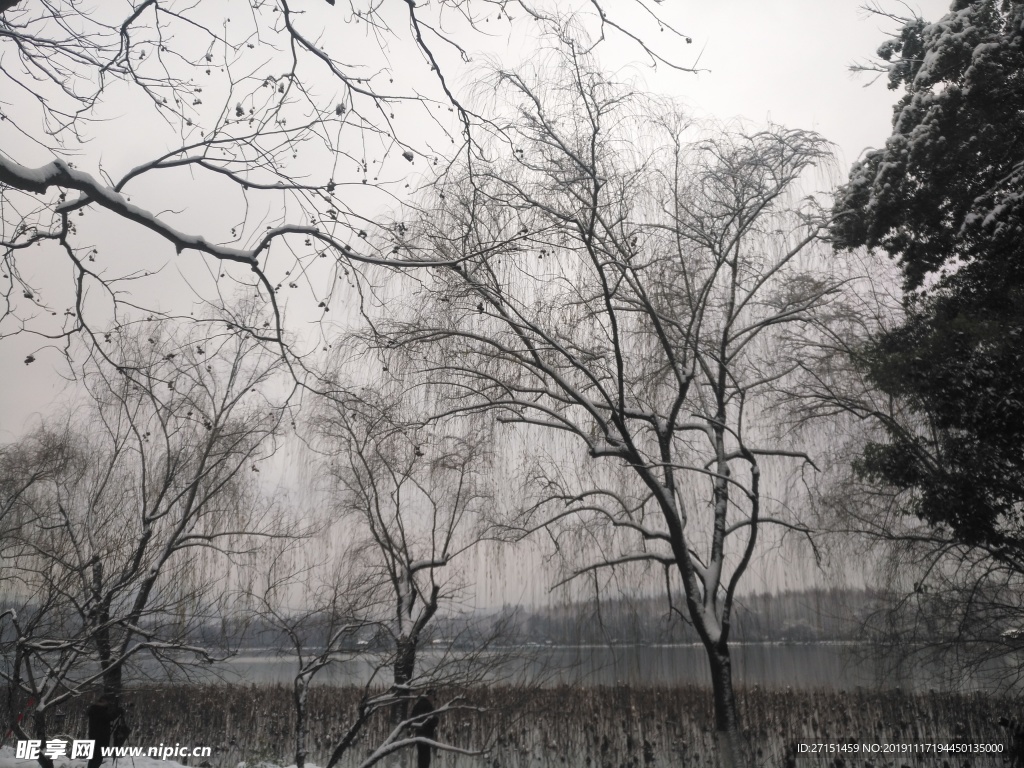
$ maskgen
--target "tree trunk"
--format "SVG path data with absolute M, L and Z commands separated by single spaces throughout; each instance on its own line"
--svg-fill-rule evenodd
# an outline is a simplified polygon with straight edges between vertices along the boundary
M 106 668 L 103 674 L 103 690 L 102 695 L 109 703 L 112 709 L 119 713 L 120 712 L 123 689 L 123 675 L 122 668 L 120 664 L 113 665 L 110 655 L 105 658 L 101 657 L 101 664 L 105 665 L 112 665 Z
M 393 669 L 394 679 L 394 686 L 403 688 L 396 694 L 399 698 L 394 711 L 394 720 L 395 726 L 409 717 L 411 696 L 411 692 L 407 687 L 414 675 L 417 650 L 417 637 L 401 636 L 396 643 L 396 655 Z M 392 754 L 390 765 L 395 766 L 406 766 L 408 762 L 408 753 L 404 749 Z
M 719 762 L 722 768 L 750 768 L 753 764 L 750 749 L 740 726 L 740 720 L 733 686 L 730 654 L 727 646 L 721 643 L 707 649 L 713 690 L 716 739 L 719 755 Z
M 119 660 L 115 662 L 111 650 L 109 635 L 104 631 L 105 636 L 101 644 L 100 663 L 104 666 L 103 681 L 103 691 L 101 699 L 105 702 L 108 712 L 110 727 L 109 746 L 122 746 L 127 742 L 131 729 L 127 721 L 122 703 L 124 686 L 123 677 L 123 667 Z
M 122 704 L 123 682 L 123 669 L 119 659 L 115 659 L 113 642 L 108 621 L 109 617 L 109 610 L 104 606 L 99 612 L 97 617 L 99 624 L 94 636 L 98 659 L 102 669 L 102 691 L 97 701 L 93 702 L 87 709 L 89 726 L 88 738 L 94 741 L 94 753 L 86 768 L 98 768 L 103 763 L 102 748 L 110 746 L 121 746 L 126 743 L 130 730 L 125 720 Z
M 307 732 L 306 709 L 308 686 L 308 680 L 300 674 L 295 680 L 294 687 L 294 700 L 296 719 L 295 754 L 296 768 L 304 768 L 307 751 Z
M 416 639 L 408 637 L 400 637 L 397 642 L 396 653 L 393 670 L 393 682 L 396 687 L 407 687 L 414 675 L 417 647 Z M 410 693 L 407 689 L 400 693 L 401 701 L 396 710 L 396 722 L 400 722 L 408 717 Z
M 34 734 L 36 739 L 41 741 L 44 748 L 48 738 L 45 712 L 36 711 L 33 715 Z M 54 761 L 45 755 L 41 749 L 37 760 L 41 768 L 54 768 Z
M 106 706 L 110 725 L 110 742 L 102 746 L 121 746 L 126 739 L 121 704 L 123 689 L 123 674 L 120 659 L 115 659 L 114 640 L 111 631 L 109 617 L 109 602 L 100 601 L 95 617 L 96 627 L 93 638 L 102 672 L 102 692 L 99 700 Z M 102 563 L 97 560 L 93 565 L 94 590 L 99 595 L 103 581 Z

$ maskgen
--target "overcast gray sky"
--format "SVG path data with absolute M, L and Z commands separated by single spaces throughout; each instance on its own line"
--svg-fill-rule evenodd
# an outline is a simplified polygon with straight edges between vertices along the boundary
M 658 9 L 691 43 L 655 29 L 646 36 L 672 61 L 701 68 L 699 73 L 678 72 L 664 66 L 653 69 L 638 60 L 638 47 L 620 38 L 601 48 L 601 61 L 610 69 L 641 79 L 652 92 L 670 95 L 683 101 L 697 115 L 726 121 L 741 117 L 753 125 L 770 122 L 817 131 L 836 145 L 838 181 L 844 179 L 849 165 L 866 147 L 881 145 L 890 131 L 891 106 L 899 94 L 888 90 L 884 78 L 850 74 L 850 64 L 870 59 L 878 46 L 896 30 L 896 22 L 864 11 L 859 0 L 665 0 Z M 56 352 L 40 354 L 33 366 L 23 364 L 26 355 L 39 349 L 39 339 L 18 335 L 0 342 L 0 440 L 10 440 L 51 412 L 64 387 Z M 545 601 L 549 580 L 536 578 L 538 563 L 535 557 L 515 557 L 495 568 L 493 552 L 481 548 L 474 557 L 479 602 L 492 605 L 507 600 Z M 124 237 L 101 231 L 96 237 L 117 239 L 118 248 L 169 264 L 156 288 L 171 293 L 180 265 L 202 266 L 197 254 L 183 254 L 178 263 L 160 240 L 138 229 L 126 228 Z M 108 141 L 105 162 L 131 165 L 145 158 L 150 149 L 133 135 L 149 118 L 126 114 L 102 141 Z M 759 568 L 749 581 L 748 589 L 803 587 L 814 578 L 811 566 L 793 567 L 784 552 L 781 567 Z M 530 56 L 535 42 L 521 38 L 509 40 L 498 34 L 488 40 L 470 41 L 489 46 L 486 53 L 506 66 Z M 207 205 L 189 225 L 196 233 L 216 232 L 214 218 L 240 217 L 242 212 Z M 926 0 L 909 8 L 932 21 L 948 10 L 948 0 Z M 471 87 L 477 65 L 471 62 L 456 79 L 466 88 Z M 187 205 L 189 200 L 174 200 L 175 189 L 161 189 L 166 206 Z M 37 269 L 50 269 L 41 255 Z M 327 13 L 327 5 L 314 7 L 316 13 Z M 892 11 L 910 13 L 893 2 Z M 65 273 L 65 265 L 55 263 L 51 267 Z M 91 225 L 102 230 L 102 217 Z M 292 455 L 293 464 L 304 459 Z
M 638 48 L 621 39 L 602 49 L 602 59 L 610 69 L 627 69 L 642 79 L 652 91 L 672 95 L 684 101 L 696 114 L 726 120 L 741 116 L 755 125 L 769 120 L 789 126 L 816 130 L 837 145 L 840 178 L 865 147 L 882 143 L 888 134 L 891 106 L 898 94 L 887 90 L 883 79 L 849 73 L 850 63 L 869 58 L 880 43 L 896 28 L 895 22 L 863 11 L 859 0 L 666 0 L 659 8 L 676 27 L 694 41 L 686 46 L 667 32 L 660 38 L 656 30 L 649 35 L 674 61 L 708 70 L 696 74 L 677 72 L 663 66 L 656 70 L 637 62 Z M 45 354 L 31 367 L 23 364 L 26 355 L 40 346 L 37 339 L 14 337 L 0 342 L 0 439 L 10 439 L 49 411 L 64 382 L 54 372 L 57 354 Z M 927 19 L 937 19 L 948 7 L 946 0 L 928 0 L 909 6 Z M 519 40 L 504 55 L 511 59 L 530 55 L 530 40 Z M 491 54 L 503 58 L 501 36 L 492 39 Z M 145 248 L 152 239 L 140 235 L 139 248 Z M 897 3 L 891 4 L 894 11 L 905 12 Z M 472 65 L 463 80 L 472 80 Z
M 898 94 L 887 89 L 884 76 L 872 84 L 872 74 L 849 72 L 850 64 L 871 59 L 877 47 L 897 29 L 895 21 L 865 12 L 863 0 L 727 0 L 718 3 L 682 0 L 679 15 L 693 40 L 687 51 L 700 56 L 699 66 L 711 70 L 694 75 L 667 72 L 647 73 L 645 79 L 653 89 L 675 94 L 697 111 L 722 119 L 740 116 L 755 121 L 769 120 L 792 127 L 816 130 L 838 146 L 843 173 L 864 148 L 881 144 L 890 131 L 891 107 Z M 949 0 L 928 0 L 903 7 L 899 2 L 882 3 L 895 12 L 906 14 L 908 7 L 928 20 L 936 20 L 948 10 Z

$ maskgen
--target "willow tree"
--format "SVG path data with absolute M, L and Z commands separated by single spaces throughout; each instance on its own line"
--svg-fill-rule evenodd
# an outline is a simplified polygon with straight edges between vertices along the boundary
M 361 704 L 355 723 L 360 724 L 375 710 L 390 708 L 394 729 L 373 755 L 381 757 L 416 745 L 421 756 L 433 749 L 471 754 L 480 753 L 438 741 L 425 723 L 437 723 L 438 714 L 458 707 L 458 698 L 436 705 L 426 693 L 432 689 L 453 689 L 477 682 L 499 669 L 505 657 L 488 648 L 503 630 L 497 626 L 476 654 L 452 653 L 461 638 L 435 637 L 429 646 L 442 654 L 424 663 L 423 654 L 439 618 L 452 613 L 463 590 L 465 558 L 480 540 L 482 512 L 493 505 L 490 458 L 483 433 L 466 423 L 425 424 L 421 392 L 397 392 L 379 379 L 364 387 L 342 386 L 336 376 L 331 382 L 331 395 L 320 398 L 313 422 L 333 503 L 331 507 L 350 540 L 360 543 L 365 569 L 376 586 L 373 597 L 380 610 L 374 616 L 379 633 L 392 651 L 390 689 Z M 327 768 L 336 764 L 353 743 L 347 735 L 335 744 Z
M 86 397 L 63 421 L 51 420 L 18 442 L 0 448 L 0 506 L 14 520 L 0 574 L 16 585 L 0 621 L 1 678 L 7 684 L 10 698 L 31 715 L 8 724 L 19 739 L 36 738 L 44 741 L 54 733 L 48 718 L 54 708 L 82 695 L 96 695 L 111 720 L 119 721 L 130 668 L 144 658 L 169 669 L 214 661 L 210 650 L 195 643 L 202 622 L 222 608 L 217 580 L 210 578 L 227 558 L 252 549 L 261 538 L 282 535 L 260 499 L 259 465 L 273 453 L 283 411 L 273 396 L 280 360 L 231 324 L 226 330 L 213 323 L 181 331 L 154 320 L 107 333 L 105 355 L 88 357 L 80 373 Z M 53 765 L 44 754 L 39 763 Z
M 684 119 L 675 105 L 646 98 L 595 73 L 585 58 L 571 51 L 528 73 L 497 71 L 493 90 L 508 106 L 507 119 L 494 121 L 494 140 L 470 166 L 453 167 L 430 191 L 429 215 L 408 224 L 394 246 L 425 260 L 455 262 L 432 272 L 408 320 L 378 327 L 381 354 L 430 382 L 448 387 L 447 414 L 490 410 L 529 440 L 557 434 L 569 442 L 563 458 L 533 472 L 519 514 L 505 525 L 524 533 L 545 529 L 562 546 L 573 526 L 593 541 L 603 527 L 609 534 L 596 547 L 578 546 L 568 579 L 643 563 L 663 568 L 673 605 L 679 597 L 707 652 L 713 687 L 715 724 L 723 765 L 750 763 L 733 689 L 729 641 L 735 595 L 766 524 L 792 525 L 761 490 L 764 469 L 790 474 L 807 459 L 799 450 L 769 442 L 761 407 L 774 379 L 787 373 L 773 359 L 772 342 L 785 325 L 802 322 L 811 309 L 828 300 L 833 284 L 809 254 L 821 226 L 814 201 L 793 199 L 802 174 L 829 159 L 827 144 L 813 133 L 775 127 L 753 132 L 705 129 Z M 565 460 L 574 445 L 585 458 L 578 471 L 567 472 Z

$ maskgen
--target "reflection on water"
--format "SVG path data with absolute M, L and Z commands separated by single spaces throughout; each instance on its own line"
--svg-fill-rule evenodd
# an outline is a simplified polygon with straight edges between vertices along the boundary
M 857 687 L 914 690 L 986 687 L 988 675 L 977 675 L 966 681 L 944 670 L 919 665 L 910 669 L 890 669 L 872 657 L 863 646 L 835 644 L 739 644 L 731 646 L 735 685 L 768 688 L 823 689 L 844 690 Z M 560 647 L 546 646 L 523 649 L 516 661 L 502 664 L 502 675 L 528 675 L 549 684 L 574 683 L 585 685 L 711 685 L 704 648 L 697 646 L 606 646 Z M 228 680 L 256 683 L 288 683 L 295 672 L 295 659 L 290 657 L 249 655 L 235 657 L 228 662 Z M 378 666 L 368 658 L 343 660 L 323 670 L 316 679 L 319 684 L 366 684 Z M 425 669 L 437 663 L 442 655 L 429 649 L 420 654 Z M 376 673 L 383 683 L 389 678 L 389 670 L 383 669 Z M 989 670 L 997 679 L 999 670 Z

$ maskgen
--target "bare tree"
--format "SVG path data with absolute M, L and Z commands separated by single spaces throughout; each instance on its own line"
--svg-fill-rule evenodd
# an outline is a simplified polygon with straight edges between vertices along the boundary
M 308 721 L 307 700 L 310 686 L 319 674 L 332 665 L 367 655 L 361 647 L 369 629 L 372 636 L 377 625 L 373 608 L 377 597 L 376 580 L 362 564 L 359 552 L 340 547 L 331 547 L 329 552 L 314 551 L 308 538 L 280 540 L 261 548 L 251 569 L 251 581 L 242 597 L 256 624 L 261 643 L 294 655 L 296 663 L 292 684 L 296 728 L 295 753 L 296 767 L 303 768 L 308 752 Z M 376 708 L 384 706 L 367 684 L 355 715 L 342 740 L 351 744 Z M 325 528 L 319 526 L 316 531 L 322 536 Z
M 706 130 L 684 119 L 673 104 L 653 101 L 594 72 L 585 56 L 572 50 L 530 73 L 498 72 L 488 87 L 509 105 L 508 116 L 472 166 L 459 167 L 433 188 L 427 215 L 410 227 L 400 244 L 428 258 L 460 263 L 435 271 L 422 288 L 428 299 L 412 305 L 409 320 L 379 326 L 377 340 L 386 363 L 450 390 L 445 415 L 488 412 L 516 427 L 533 456 L 555 451 L 555 459 L 530 471 L 526 510 L 507 525 L 521 535 L 543 530 L 574 563 L 567 578 L 591 577 L 605 569 L 652 565 L 664 572 L 671 602 L 682 592 L 682 615 L 692 622 L 708 654 L 721 759 L 728 766 L 751 764 L 733 689 L 729 641 L 734 596 L 766 524 L 801 529 L 763 488 L 763 472 L 791 476 L 808 459 L 801 449 L 770 441 L 764 395 L 787 370 L 780 367 L 773 346 L 783 328 L 800 323 L 835 290 L 827 268 L 810 254 L 822 221 L 814 201 L 793 199 L 802 173 L 828 160 L 828 145 L 814 133 L 773 127 L 755 132 Z
M 993 675 L 1006 686 L 1022 675 L 1019 656 L 1024 637 L 1020 617 L 1020 587 L 1024 572 L 1024 533 L 1015 519 L 1004 517 L 987 541 L 969 540 L 951 527 L 920 516 L 920 493 L 896 486 L 872 471 L 863 459 L 873 451 L 884 457 L 887 445 L 899 444 L 915 457 L 913 464 L 895 468 L 910 475 L 930 475 L 929 482 L 939 486 L 947 467 L 940 427 L 916 406 L 913 398 L 880 391 L 873 379 L 873 341 L 904 322 L 900 280 L 895 267 L 878 254 L 851 253 L 855 266 L 837 299 L 815 311 L 811 322 L 789 330 L 781 353 L 794 371 L 777 390 L 793 430 L 821 444 L 823 472 L 816 478 L 811 499 L 815 512 L 814 527 L 829 537 L 839 559 L 847 560 L 851 548 L 857 548 L 873 568 L 879 604 L 867 619 L 865 631 L 874 642 L 880 658 L 889 663 L 912 664 L 926 661 L 955 670 L 962 681 L 968 672 Z
M 817 528 L 831 540 L 831 550 L 848 562 L 851 552 L 857 552 L 864 563 L 871 563 L 875 604 L 872 611 L 863 617 L 863 633 L 880 668 L 888 674 L 913 677 L 921 684 L 963 686 L 981 682 L 995 690 L 1013 691 L 1024 677 L 1021 655 L 1024 644 L 1023 603 L 1024 573 L 1012 558 L 995 557 L 984 547 L 967 544 L 948 531 L 925 524 L 907 511 L 905 495 L 892 488 L 860 477 L 852 469 L 847 455 L 847 463 L 837 465 L 816 489 Z
M 79 331 L 106 327 L 114 315 L 142 304 L 151 312 L 169 303 L 146 299 L 145 277 L 158 274 L 170 257 L 192 251 L 203 257 L 197 268 L 185 268 L 189 283 L 206 300 L 240 287 L 270 303 L 275 318 L 251 331 L 286 343 L 280 327 L 284 296 L 301 287 L 303 310 L 294 299 L 291 312 L 321 317 L 358 263 L 402 262 L 402 255 L 370 246 L 382 208 L 402 199 L 413 175 L 443 164 L 471 142 L 476 121 L 451 86 L 475 47 L 488 47 L 496 29 L 571 34 L 558 5 L 482 0 L 448 0 L 438 4 L 356 2 L 295 4 L 287 0 L 209 4 L 148 0 L 87 10 L 72 1 L 0 2 L 0 40 L 5 62 L 0 75 L 5 101 L 0 117 L 0 222 L 0 336 L 27 331 L 58 343 Z M 596 45 L 608 35 L 631 40 L 649 59 L 687 70 L 645 44 L 594 0 L 579 37 Z M 29 253 L 67 266 L 66 283 L 51 285 L 26 267 Z M 660 29 L 674 32 L 655 1 L 633 1 Z M 107 230 L 149 245 L 128 251 Z M 130 142 L 124 142 L 125 114 L 131 114 Z
M 70 447 L 65 435 L 59 431 L 39 430 L 27 436 L 18 443 L 0 447 L 0 563 L 15 557 L 17 550 L 16 534 L 24 527 L 35 522 L 30 509 L 25 503 L 25 497 L 31 494 L 38 485 L 48 482 L 65 471 L 71 458 Z M 0 577 L 10 577 L 10 574 L 0 572 Z
M 276 540 L 254 554 L 242 600 L 261 646 L 275 648 L 296 658 L 292 686 L 295 721 L 295 765 L 303 766 L 309 753 L 307 700 L 311 684 L 329 667 L 355 662 L 362 672 L 369 671 L 356 704 L 341 722 L 340 737 L 331 745 L 327 765 L 333 767 L 347 757 L 375 716 L 397 712 L 389 732 L 369 749 L 368 754 L 358 765 L 370 766 L 413 745 L 426 749 L 438 748 L 468 754 L 479 753 L 436 741 L 432 730 L 428 739 L 422 726 L 426 721 L 459 706 L 454 700 L 427 712 L 398 712 L 409 699 L 410 686 L 397 690 L 393 684 L 381 689 L 381 684 L 394 669 L 395 653 L 380 649 L 380 636 L 390 623 L 382 614 L 381 605 L 386 602 L 391 585 L 383 583 L 372 556 L 358 536 L 346 547 L 329 525 L 318 525 L 312 537 Z M 444 674 L 430 680 L 453 684 L 461 681 Z M 339 713 L 332 711 L 325 716 L 337 718 Z
M 324 399 L 315 419 L 319 442 L 336 494 L 336 509 L 350 525 L 350 535 L 367 537 L 368 562 L 379 575 L 383 588 L 382 604 L 390 606 L 379 619 L 392 647 L 390 702 L 396 727 L 392 735 L 406 745 L 419 744 L 421 749 L 442 746 L 434 737 L 438 713 L 458 706 L 456 699 L 439 706 L 425 694 L 431 688 L 464 684 L 482 673 L 473 665 L 475 654 L 455 654 L 452 638 L 438 638 L 430 647 L 444 655 L 425 668 L 419 655 L 428 640 L 430 623 L 445 604 L 452 605 L 459 592 L 458 568 L 454 561 L 479 541 L 482 512 L 492 504 L 489 459 L 484 436 L 467 429 L 467 423 L 425 425 L 410 400 L 418 393 L 388 394 L 388 387 L 335 388 L 332 397 Z M 494 638 L 485 638 L 476 655 Z M 501 661 L 490 658 L 488 669 Z
M 195 640 L 196 623 L 208 617 L 220 595 L 212 590 L 219 557 L 251 549 L 254 536 L 276 534 L 269 520 L 261 518 L 259 463 L 271 453 L 282 416 L 273 379 L 281 360 L 238 331 L 198 325 L 178 334 L 156 321 L 111 332 L 107 356 L 118 360 L 117 368 L 95 355 L 84 366 L 85 400 L 60 425 L 40 427 L 37 433 L 5 449 L 4 503 L 19 516 L 15 554 L 3 563 L 5 573 L 19 582 L 20 603 L 4 612 L 4 641 L 11 658 L 0 672 L 12 690 L 33 701 L 31 708 L 35 738 L 46 739 L 48 711 L 71 698 L 98 690 L 97 718 L 114 727 L 113 739 L 124 739 L 124 727 L 117 731 L 126 667 L 145 657 L 165 666 L 213 659 Z M 38 446 L 54 446 L 49 463 L 25 476 L 26 462 L 16 457 L 37 453 Z M 18 738 L 27 738 L 20 722 L 11 723 Z

